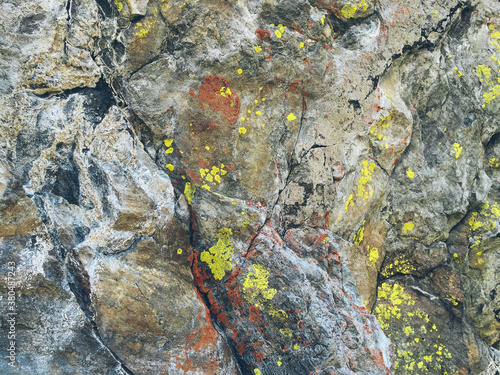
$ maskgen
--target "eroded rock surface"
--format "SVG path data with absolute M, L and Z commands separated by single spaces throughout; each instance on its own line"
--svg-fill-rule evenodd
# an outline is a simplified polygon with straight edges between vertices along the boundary
M 0 130 L 0 283 L 2 323 L 0 373 L 12 374 L 500 374 L 500 277 L 498 273 L 500 210 L 500 125 L 499 120 L 500 8 L 496 2 L 421 1 L 213 0 L 4 0 L 0 5 Z M 8 359 L 12 339 L 16 355 Z

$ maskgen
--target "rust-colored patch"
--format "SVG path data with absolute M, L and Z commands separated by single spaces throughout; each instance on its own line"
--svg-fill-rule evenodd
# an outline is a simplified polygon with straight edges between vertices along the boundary
M 215 112 L 219 112 L 232 125 L 237 121 L 240 108 L 240 101 L 238 95 L 233 91 L 229 89 L 227 80 L 221 76 L 214 75 L 212 76 L 206 76 L 200 87 L 198 97 L 201 106 L 210 108 Z
M 266 40 L 264 39 L 268 38 L 270 42 L 271 40 L 271 35 L 269 31 L 267 30 L 256 30 L 255 33 L 260 40 Z
M 289 84 L 289 91 L 291 92 L 295 91 L 298 87 L 298 86 L 302 84 L 302 80 L 300 79 L 298 79 L 293 82 Z
M 262 316 L 261 311 L 255 306 L 250 306 L 249 309 L 249 321 L 254 324 L 258 325 L 260 323 Z
M 188 335 L 188 339 L 191 344 L 189 348 L 199 351 L 200 349 L 210 347 L 208 346 L 214 347 L 216 343 L 218 335 L 213 326 L 211 320 L 210 314 L 207 308 L 206 311 L 206 316 L 203 322 L 204 324 L 202 327 L 194 330 Z
M 243 301 L 239 293 L 240 285 L 239 280 L 238 282 L 238 277 L 241 273 L 241 267 L 234 267 L 225 285 L 228 289 L 228 296 L 229 300 L 234 307 L 241 313 L 243 312 Z
M 382 369 L 388 374 L 390 373 L 384 362 L 384 360 L 382 352 L 380 349 L 377 352 L 375 349 L 371 349 L 372 355 L 375 360 L 376 366 Z

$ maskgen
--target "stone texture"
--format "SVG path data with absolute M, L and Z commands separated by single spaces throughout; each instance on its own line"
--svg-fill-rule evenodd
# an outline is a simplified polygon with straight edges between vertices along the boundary
M 0 373 L 43 374 L 492 374 L 500 373 L 500 309 L 498 259 L 500 216 L 500 135 L 499 111 L 500 7 L 486 0 L 427 2 L 416 0 L 347 1 L 291 0 L 67 0 L 30 1 L 6 0 L 0 4 L 0 156 L 1 348 L 8 348 L 9 318 L 8 291 L 16 285 L 16 362 L 0 361 Z

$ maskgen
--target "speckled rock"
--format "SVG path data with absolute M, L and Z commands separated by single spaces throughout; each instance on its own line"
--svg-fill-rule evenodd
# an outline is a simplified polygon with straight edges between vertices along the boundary
M 0 361 L 0 373 L 87 374 L 482 374 L 500 374 L 499 230 L 500 226 L 500 131 L 499 112 L 500 7 L 494 2 L 423 1 L 215 0 L 4 0 L 0 5 L 0 200 L 0 310 L 2 314 L 1 348 L 8 348 L 10 327 L 16 328 L 15 361 Z M 9 321 L 8 293 L 15 286 L 17 316 L 14 326 Z

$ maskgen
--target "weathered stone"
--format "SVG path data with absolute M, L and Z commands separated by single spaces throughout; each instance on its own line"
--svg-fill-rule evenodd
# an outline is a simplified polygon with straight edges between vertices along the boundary
M 18 348 L 14 370 L 6 361 L 0 364 L 1 373 L 206 374 L 413 374 L 428 373 L 493 375 L 500 371 L 500 320 L 498 238 L 500 223 L 500 135 L 499 110 L 500 8 L 485 0 L 428 2 L 413 0 L 348 2 L 325 0 L 60 0 L 34 1 L 4 0 L 0 5 L 0 168 L 0 250 L 2 257 L 0 291 L 7 296 L 10 261 L 16 268 Z M 3 332 L 9 329 L 8 321 L 2 317 Z M 3 314 L 10 307 L 0 299 Z

